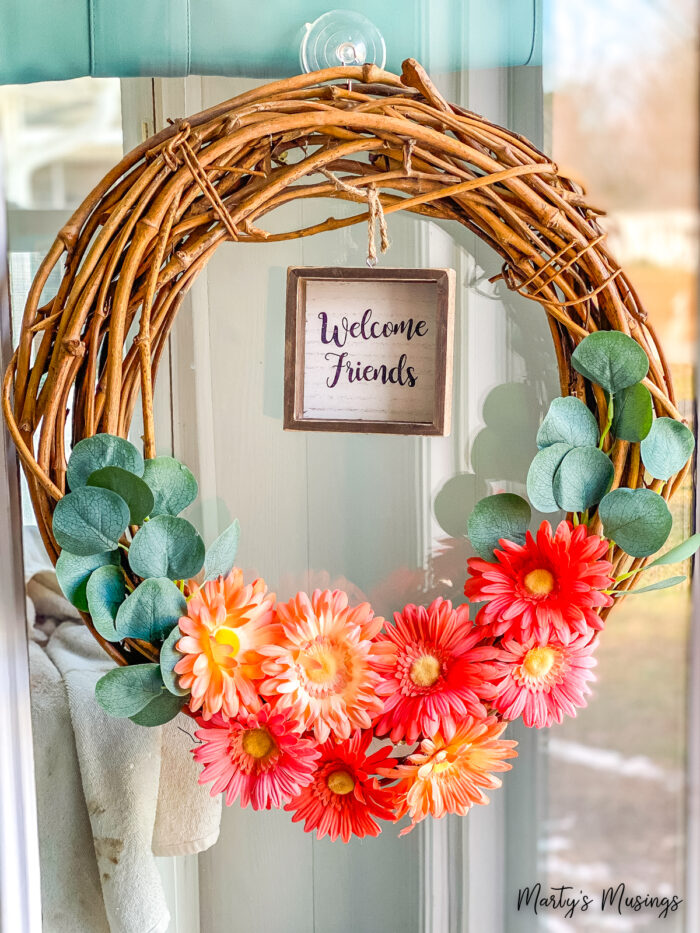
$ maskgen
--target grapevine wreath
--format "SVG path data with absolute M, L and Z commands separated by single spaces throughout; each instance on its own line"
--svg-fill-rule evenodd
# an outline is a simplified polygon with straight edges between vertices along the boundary
M 106 711 L 144 726 L 160 725 L 184 709 L 196 721 L 194 754 L 212 791 L 255 808 L 285 808 L 321 838 L 378 835 L 379 821 L 410 817 L 410 828 L 428 815 L 463 814 L 500 783 L 497 773 L 509 769 L 515 743 L 502 737 L 509 721 L 522 717 L 526 726 L 547 727 L 585 704 L 600 634 L 615 600 L 629 592 L 671 533 L 669 501 L 687 474 L 695 439 L 680 417 L 664 352 L 630 282 L 609 253 L 597 216 L 579 188 L 527 140 L 445 101 L 416 61 L 407 60 L 400 78 L 371 65 L 330 69 L 262 86 L 163 130 L 128 154 L 97 186 L 60 232 L 30 288 L 18 344 L 3 384 L 3 410 L 24 467 L 38 526 L 64 592 L 117 666 L 98 682 L 95 696 Z M 568 519 L 530 533 L 531 504 L 507 492 L 478 502 L 466 529 L 477 556 L 468 561 L 464 606 L 438 599 L 426 608 L 408 604 L 388 622 L 339 591 L 316 591 L 279 604 L 263 580 L 246 581 L 234 562 L 239 533 L 236 522 L 207 549 L 193 526 L 179 515 L 197 496 L 197 482 L 185 465 L 155 453 L 152 387 L 168 334 L 186 292 L 220 243 L 290 240 L 370 220 L 370 254 L 377 220 L 386 246 L 386 217 L 398 209 L 466 225 L 501 255 L 506 286 L 544 306 L 556 350 L 561 388 L 537 434 L 538 451 L 526 476 L 529 502 L 541 513 L 567 512 Z M 272 235 L 263 228 L 267 213 L 296 198 L 338 198 L 365 205 L 354 215 Z M 688 558 L 699 544 L 697 535 L 651 562 L 668 565 Z M 143 454 L 126 439 L 139 396 L 143 415 Z M 40 306 L 48 277 L 61 261 L 65 264 L 56 296 Z M 65 430 L 69 409 L 73 444 L 67 457 Z M 674 576 L 636 591 L 678 583 Z M 470 621 L 469 602 L 482 605 Z

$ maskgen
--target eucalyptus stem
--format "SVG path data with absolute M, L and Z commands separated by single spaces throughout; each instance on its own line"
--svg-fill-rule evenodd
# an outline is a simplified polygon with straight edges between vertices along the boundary
M 603 450 L 603 445 L 612 425 L 614 413 L 613 395 L 611 393 L 608 400 L 607 415 L 607 420 L 599 441 L 599 449 Z

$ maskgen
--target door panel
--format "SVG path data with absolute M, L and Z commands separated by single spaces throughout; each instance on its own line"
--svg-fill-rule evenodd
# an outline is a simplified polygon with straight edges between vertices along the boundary
M 388 616 L 409 602 L 427 603 L 440 593 L 461 603 L 468 546 L 464 536 L 467 515 L 477 498 L 497 488 L 521 491 L 540 410 L 557 390 L 554 356 L 542 310 L 487 279 L 499 271 L 501 261 L 462 227 L 430 223 L 409 214 L 389 217 L 390 251 L 380 261 L 385 266 L 455 267 L 457 274 L 456 344 L 452 434 L 442 439 L 282 431 L 285 290 L 286 270 L 289 265 L 363 265 L 368 235 L 364 224 L 312 238 L 267 244 L 224 244 L 213 257 L 175 328 L 172 347 L 175 452 L 203 475 L 199 516 L 210 538 L 235 516 L 243 525 L 239 557 L 247 575 L 261 574 L 281 600 L 300 590 L 331 586 L 346 589 L 354 601 L 369 599 L 377 613 Z M 225 810 L 219 844 L 199 858 L 202 932 L 371 933 L 376 930 L 435 931 L 501 931 L 504 921 L 504 890 L 492 880 L 504 875 L 503 832 L 509 796 L 518 803 L 508 831 L 516 829 L 514 863 L 534 871 L 534 833 L 518 814 L 533 814 L 531 776 L 537 743 L 528 736 L 519 794 L 513 778 L 484 811 L 420 827 L 402 840 L 391 826 L 377 840 L 353 841 L 348 847 L 309 837 L 283 813 L 255 813 L 235 806 Z M 440 87 L 449 98 L 507 124 L 517 94 L 521 129 L 536 137 L 541 125 L 541 92 L 538 69 L 520 69 L 518 82 L 508 70 L 443 76 Z M 357 208 L 338 202 L 298 201 L 263 219 L 269 231 L 296 228 Z M 186 81 L 187 110 L 209 106 L 253 86 L 249 80 L 204 78 Z M 490 878 L 477 898 L 469 898 L 467 871 L 474 883 Z M 165 107 L 175 99 L 172 82 L 161 82 Z

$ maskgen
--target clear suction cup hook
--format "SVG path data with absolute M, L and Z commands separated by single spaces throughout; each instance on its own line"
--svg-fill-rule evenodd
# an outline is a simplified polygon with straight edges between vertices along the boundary
M 386 47 L 382 34 L 370 20 L 358 13 L 344 10 L 333 10 L 322 15 L 312 23 L 306 24 L 300 50 L 300 60 L 302 69 L 307 72 L 343 65 L 351 65 L 372 63 L 383 69 L 386 61 Z

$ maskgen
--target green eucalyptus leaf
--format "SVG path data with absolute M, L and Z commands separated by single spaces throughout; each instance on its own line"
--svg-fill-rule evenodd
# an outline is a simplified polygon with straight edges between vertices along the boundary
M 691 457 L 695 444 L 694 436 L 687 426 L 674 419 L 666 417 L 660 417 L 655 419 L 648 434 L 641 443 L 641 455 L 644 466 L 653 477 L 663 480 L 667 480 L 682 469 Z
M 154 504 L 154 497 L 148 485 L 140 478 L 120 467 L 114 466 L 109 466 L 99 469 L 90 475 L 87 481 L 87 486 L 109 489 L 121 496 L 128 505 L 130 512 L 130 525 L 141 525 L 146 517 L 151 514 Z
M 578 344 L 572 356 L 572 365 L 579 373 L 592 382 L 602 386 L 608 393 L 613 394 L 644 379 L 648 372 L 649 360 L 646 353 L 637 342 L 625 334 L 618 331 L 598 331 L 588 335 Z
M 553 485 L 553 493 L 558 506 L 568 512 L 582 512 L 597 504 L 609 489 L 614 477 L 614 468 L 610 458 L 595 446 L 574 448 L 563 459 L 554 476 Z
M 553 489 L 554 477 L 562 461 L 573 449 L 567 444 L 563 443 L 555 443 L 538 452 L 535 456 L 528 471 L 526 487 L 529 500 L 533 507 L 544 514 L 559 511 L 560 507 L 555 498 Z
M 120 562 L 120 556 L 118 550 L 85 556 L 79 556 L 64 550 L 60 553 L 55 569 L 58 581 L 65 596 L 79 611 L 88 612 L 86 589 L 89 577 L 97 568 L 111 564 L 119 566 Z
M 139 713 L 129 717 L 135 724 L 147 727 L 154 727 L 162 725 L 176 717 L 184 705 L 185 700 L 170 693 L 164 693 L 153 699 Z
M 678 563 L 692 557 L 700 547 L 700 533 L 696 533 L 680 544 L 671 549 L 648 564 L 646 569 L 656 566 Z
M 494 549 L 498 547 L 500 539 L 504 538 L 519 543 L 524 543 L 525 535 L 531 519 L 531 510 L 529 504 L 520 496 L 508 493 L 500 493 L 483 498 L 477 503 L 468 520 L 468 536 L 476 552 L 486 560 L 494 560 Z
M 637 383 L 618 392 L 614 397 L 614 415 L 611 430 L 614 437 L 631 442 L 640 442 L 647 436 L 652 425 L 653 417 L 653 407 L 651 393 L 642 383 Z
M 206 553 L 204 565 L 205 571 L 205 580 L 212 580 L 221 575 L 226 576 L 233 568 L 240 536 L 240 525 L 237 518 L 216 539 Z
M 140 712 L 156 697 L 161 695 L 164 691 L 159 665 L 155 663 L 146 663 L 115 668 L 100 678 L 95 687 L 95 695 L 98 702 L 108 714 L 118 717 L 130 717 Z
M 116 628 L 119 638 L 131 637 L 144 640 L 152 643 L 163 640 L 170 632 L 181 617 L 187 614 L 187 604 L 184 596 L 171 580 L 166 578 L 150 578 L 143 581 L 127 598 L 119 608 L 116 618 Z
M 191 472 L 185 465 L 170 457 L 163 456 L 152 459 L 146 460 L 143 477 L 154 495 L 154 506 L 150 514 L 154 516 L 164 514 L 177 515 L 196 499 L 198 492 L 197 481 Z
M 123 438 L 108 434 L 98 434 L 82 440 L 76 444 L 71 453 L 68 464 L 66 478 L 70 489 L 74 490 L 86 484 L 89 476 L 97 470 L 110 466 L 118 466 L 138 476 L 143 475 L 144 463 L 142 455 L 133 444 Z
M 642 587 L 624 591 L 624 595 L 637 595 L 647 593 L 656 590 L 660 590 L 673 587 L 681 583 L 687 579 L 685 575 L 677 575 Z
M 599 431 L 597 422 L 593 414 L 581 400 L 574 396 L 554 398 L 548 412 L 537 434 L 537 445 L 539 449 L 544 449 L 556 443 L 564 443 L 572 447 L 596 446 L 599 439 Z
M 180 630 L 178 625 L 176 625 L 165 640 L 161 648 L 160 657 L 160 661 L 161 671 L 164 683 L 168 691 L 174 695 L 179 696 L 185 696 L 189 694 L 189 691 L 181 688 L 178 682 L 178 676 L 174 671 L 174 667 L 184 656 L 175 646 L 183 634 Z
M 134 573 L 143 578 L 156 577 L 166 577 L 172 580 L 187 579 L 196 575 L 203 566 L 205 551 L 204 543 L 192 524 L 185 519 L 168 515 L 159 515 L 144 524 L 135 535 L 129 551 L 129 562 Z
M 599 515 L 602 521 L 605 536 L 616 543 L 628 554 L 635 557 L 646 557 L 656 552 L 666 541 L 670 533 L 672 524 L 672 516 L 664 499 L 652 490 L 619 488 L 608 493 L 602 500 L 599 506 Z
M 88 609 L 94 625 L 99 634 L 108 640 L 113 642 L 121 640 L 115 628 L 115 621 L 119 609 L 127 597 L 124 574 L 120 566 L 106 565 L 94 571 L 87 583 L 87 597 Z
M 129 522 L 129 508 L 121 497 L 109 490 L 83 486 L 68 494 L 57 502 L 53 516 L 53 533 L 60 547 L 80 556 L 89 556 L 117 549 L 119 541 Z

